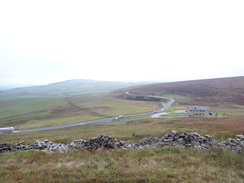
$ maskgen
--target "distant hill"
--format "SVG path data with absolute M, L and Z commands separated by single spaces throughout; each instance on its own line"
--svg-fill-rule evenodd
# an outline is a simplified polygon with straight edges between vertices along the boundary
M 206 100 L 212 100 L 224 102 L 230 102 L 242 105 L 244 105 L 244 75 L 239 77 L 222 78 L 214 79 L 198 80 L 177 82 L 161 83 L 139 86 L 123 89 L 123 91 L 128 91 L 137 93 L 142 94 L 165 95 L 173 95 L 188 96 L 193 98 L 202 97 L 206 98 Z
M 62 97 L 81 96 L 85 96 L 96 95 L 112 91 L 121 88 L 144 84 L 147 82 L 141 83 L 143 82 L 122 82 L 104 81 L 86 80 L 78 79 L 76 80 L 71 80 L 55 83 L 54 83 L 47 85 L 35 86 L 12 89 L 7 91 L 2 91 L 0 92 L 0 96 L 21 96 L 54 97 Z

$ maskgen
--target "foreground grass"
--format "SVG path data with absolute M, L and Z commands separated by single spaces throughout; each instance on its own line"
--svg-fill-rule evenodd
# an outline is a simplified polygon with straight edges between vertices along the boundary
M 187 149 L 168 148 L 164 149 L 125 150 L 109 151 L 97 151 L 75 150 L 66 154 L 54 153 L 47 153 L 40 151 L 30 151 L 1 154 L 0 159 L 1 166 L 0 171 L 0 182 L 88 182 L 174 182 L 234 182 L 236 183 L 244 181 L 244 160 L 242 155 L 231 152 L 219 150 L 214 150 L 210 152 L 203 152 Z
M 0 154 L 0 182 L 50 182 L 153 182 L 214 182 L 219 183 L 226 182 L 240 183 L 244 181 L 244 155 L 218 149 L 214 149 L 209 152 L 205 152 L 189 149 L 168 148 L 164 149 L 125 150 L 107 151 L 102 150 L 98 151 L 73 150 L 67 153 L 47 153 L 35 150 Z M 238 134 L 244 134 L 244 123 L 243 119 L 233 118 L 182 118 L 166 117 L 168 118 L 148 119 L 102 124 L 97 124 L 57 130 L 44 131 L 28 133 L 4 134 L 0 134 L 0 142 L 13 143 L 20 141 L 25 140 L 27 144 L 33 143 L 36 139 L 43 140 L 48 139 L 56 143 L 71 143 L 71 141 L 82 138 L 83 139 L 94 137 L 104 134 L 110 135 L 121 140 L 125 140 L 129 142 L 134 142 L 142 139 L 145 137 L 154 135 L 161 137 L 170 130 L 174 130 L 188 132 L 197 132 L 202 135 L 208 134 L 216 139 L 225 140 Z

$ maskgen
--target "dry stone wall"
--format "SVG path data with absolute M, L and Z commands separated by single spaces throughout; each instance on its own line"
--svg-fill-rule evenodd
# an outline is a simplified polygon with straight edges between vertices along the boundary
M 162 148 L 176 146 L 174 147 L 186 148 L 190 148 L 200 150 L 208 150 L 212 148 L 221 148 L 226 150 L 230 150 L 234 151 L 238 153 L 244 153 L 244 135 L 236 135 L 235 138 L 230 138 L 225 141 L 214 140 L 211 136 L 207 135 L 202 136 L 197 133 L 188 133 L 172 131 L 161 138 L 156 137 L 152 137 L 146 138 L 133 144 L 128 143 L 124 141 L 119 141 L 111 136 L 103 135 L 89 139 L 82 139 L 76 140 L 67 145 L 63 144 L 57 144 L 47 140 L 41 141 L 37 140 L 33 143 L 27 146 L 24 141 L 19 142 L 15 144 L 4 143 L 0 144 L 0 153 L 29 150 L 34 149 L 42 150 L 46 152 L 53 152 L 57 151 L 62 153 L 67 152 L 72 149 L 80 149 L 95 150 L 102 149 L 113 150 L 121 148 L 122 149 L 133 149 L 156 148 Z
M 56 151 L 63 152 L 68 152 L 69 148 L 68 145 L 62 144 L 57 144 L 47 140 L 42 141 L 36 140 L 35 142 L 29 145 L 26 145 L 24 140 L 15 144 L 11 144 L 7 143 L 0 144 L 0 153 L 10 152 L 19 151 L 29 150 L 33 149 L 42 150 L 46 152 L 52 152 Z
M 117 149 L 121 147 L 121 146 L 120 142 L 113 138 L 109 136 L 103 135 L 101 135 L 101 136 L 93 138 L 86 140 L 82 139 L 73 141 L 69 146 L 70 148 L 83 149 L 95 150 L 100 149 Z
M 220 141 L 212 139 L 212 137 L 208 135 L 202 136 L 197 133 L 178 133 L 175 131 L 170 132 L 172 133 L 167 134 L 162 138 L 152 137 L 146 138 L 143 140 L 131 145 L 133 149 L 134 148 L 137 149 L 150 148 L 154 147 L 157 148 L 170 147 L 174 146 L 184 148 L 190 148 L 200 150 L 208 150 L 212 148 L 221 148 L 226 150 L 230 150 L 241 153 L 242 151 L 244 154 L 244 135 L 236 135 L 235 138 L 230 138 L 225 141 Z

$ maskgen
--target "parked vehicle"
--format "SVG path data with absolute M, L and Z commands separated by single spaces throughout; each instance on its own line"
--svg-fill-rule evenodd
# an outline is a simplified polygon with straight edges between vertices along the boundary
M 15 130 L 14 129 L 13 127 L 6 127 L 4 128 L 0 128 L 0 133 L 11 133 Z
M 122 115 L 115 118 L 118 119 L 124 118 L 124 116 Z

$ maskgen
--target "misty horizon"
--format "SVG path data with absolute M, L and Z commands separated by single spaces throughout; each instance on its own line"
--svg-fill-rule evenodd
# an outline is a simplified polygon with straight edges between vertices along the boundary
M 35 84 L 23 85 L 18 84 L 14 85 L 0 85 L 0 91 L 9 90 L 17 88 L 22 88 L 36 86 L 44 86 L 48 85 L 57 84 L 70 81 L 77 81 L 81 80 L 88 81 L 107 82 L 113 82 L 130 83 L 136 83 L 140 84 L 141 83 L 145 84 L 149 83 L 164 83 L 179 82 L 199 80 L 205 80 L 218 79 L 231 78 L 240 77 L 244 77 L 242 76 L 233 76 L 231 77 L 210 78 L 205 78 L 184 80 L 168 81 L 116 81 L 110 80 L 112 81 L 107 80 L 103 80 L 85 79 L 70 79 L 62 81 L 58 81 L 50 83 Z
M 166 82 L 241 76 L 244 70 L 244 44 L 244 25 L 242 24 L 244 15 L 244 2 L 240 1 L 232 2 L 216 0 L 199 2 L 193 1 L 184 1 L 168 2 L 156 1 L 152 2 L 139 0 L 118 2 L 112 1 L 96 1 L 92 2 L 74 1 L 70 2 L 64 1 L 35 1 L 26 0 L 10 2 L 6 1 L 0 1 L 0 59 L 1 63 L 0 72 L 0 86 L 26 86 L 41 85 L 73 79 L 87 79 L 107 81 L 145 81 Z

